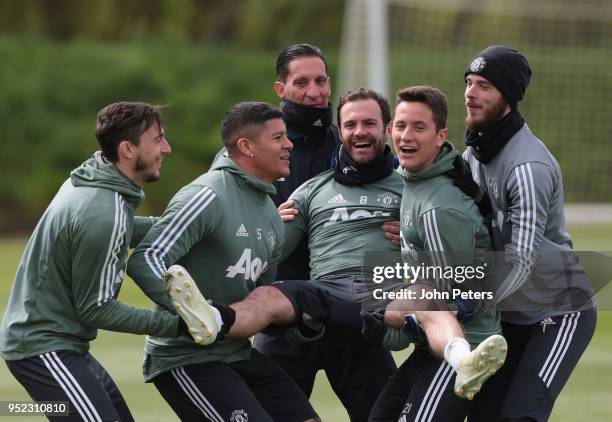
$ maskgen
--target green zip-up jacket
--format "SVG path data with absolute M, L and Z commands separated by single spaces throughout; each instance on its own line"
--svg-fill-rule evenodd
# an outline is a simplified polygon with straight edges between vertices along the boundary
M 186 268 L 205 297 L 219 303 L 229 304 L 241 300 L 258 285 L 274 281 L 284 238 L 282 222 L 270 195 L 275 193 L 275 187 L 247 173 L 227 157 L 220 157 L 208 172 L 183 188 L 173 197 L 164 213 L 132 255 L 128 265 L 128 274 L 162 307 L 170 309 L 170 304 L 160 279 L 168 267 L 176 263 Z M 159 336 L 146 338 L 144 372 L 146 382 L 162 373 L 179 366 L 212 361 L 233 362 L 250 358 L 252 348 L 248 340 L 225 340 L 203 347 L 196 345 L 190 337 L 164 338 Z
M 334 179 L 334 170 L 329 170 L 309 180 L 299 187 L 290 197 L 295 203 L 294 207 L 299 211 L 295 219 L 285 224 L 285 240 L 284 255 L 290 254 L 303 238 L 307 237 L 310 254 L 310 278 L 315 279 L 368 275 L 372 274 L 371 262 L 366 262 L 365 257 L 366 252 L 397 252 L 398 248 L 385 238 L 381 227 L 384 222 L 398 220 L 403 185 L 401 177 L 395 172 L 381 180 L 356 186 L 343 185 Z
M 453 160 L 460 154 L 450 142 L 446 141 L 435 163 L 430 167 L 420 172 L 410 173 L 400 168 L 398 172 L 404 177 L 404 187 L 400 212 L 402 256 L 409 257 L 414 252 L 428 252 L 434 265 L 452 266 L 470 264 L 476 267 L 484 263 L 486 252 L 492 248 L 489 234 L 478 208 L 473 199 L 458 189 L 444 173 L 453 168 Z M 489 310 L 474 317 L 463 325 L 467 340 L 474 346 L 489 336 L 500 332 L 499 313 L 495 310 Z M 462 260 L 460 262 L 447 262 L 448 259 Z M 449 255 L 443 252 L 458 253 Z
M 178 318 L 170 313 L 159 313 L 130 307 L 116 300 L 123 280 L 129 245 L 140 240 L 153 222 L 152 218 L 134 218 L 134 211 L 144 198 L 144 193 L 98 152 L 72 172 L 69 179 L 65 181 L 39 221 L 27 245 L 18 267 L 0 330 L 0 355 L 7 360 L 18 360 L 57 350 L 70 350 L 81 352 L 88 350 L 90 341 L 96 338 L 98 329 L 165 336 L 176 336 L 178 329 Z

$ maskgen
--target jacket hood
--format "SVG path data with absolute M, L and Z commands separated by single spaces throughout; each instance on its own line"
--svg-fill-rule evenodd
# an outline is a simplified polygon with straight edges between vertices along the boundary
M 145 196 L 143 190 L 135 184 L 126 176 L 117 169 L 113 163 L 109 161 L 102 155 L 101 151 L 96 151 L 93 156 L 71 172 L 70 177 L 72 184 L 76 187 L 84 186 L 108 189 L 120 193 L 126 201 L 132 204 L 136 207 L 143 201 Z
M 426 169 L 419 172 L 411 173 L 405 170 L 400 166 L 397 171 L 404 177 L 406 181 L 414 181 L 426 179 L 438 176 L 454 168 L 453 163 L 455 159 L 460 153 L 458 152 L 450 141 L 445 141 L 437 158 L 433 165 Z
M 276 195 L 276 189 L 273 184 L 269 184 L 258 178 L 248 173 L 234 162 L 230 157 L 220 156 L 218 160 L 214 162 L 210 170 L 221 170 L 226 171 L 232 174 L 247 185 L 257 191 L 265 195 Z

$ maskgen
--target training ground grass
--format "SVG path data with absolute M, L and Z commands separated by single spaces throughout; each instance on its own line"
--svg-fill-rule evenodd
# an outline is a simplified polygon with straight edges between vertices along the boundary
M 612 311 L 600 311 L 595 336 L 556 403 L 555 408 L 550 420 L 556 422 L 573 422 L 577 420 L 595 422 L 612 420 Z M 98 339 L 92 343 L 92 353 L 110 373 L 125 397 L 137 421 L 177 421 L 176 417 L 152 385 L 143 383 L 140 369 L 144 337 L 134 335 L 108 332 L 100 330 Z M 0 239 L 0 313 L 3 314 L 14 273 L 25 244 L 25 239 Z M 311 401 L 323 419 L 328 422 L 340 422 L 349 421 L 346 412 L 333 392 L 323 373 L 319 372 Z M 593 250 L 612 251 L 612 226 L 575 226 L 570 229 L 577 250 Z M 15 400 L 28 400 L 27 394 L 11 375 L 4 364 L 0 363 L 0 401 Z M 119 300 L 135 306 L 148 307 L 149 302 L 130 280 L 125 280 Z M 409 355 L 409 350 L 395 354 L 396 362 L 401 363 Z M 23 417 L 12 417 L 10 420 L 41 421 L 45 418 Z

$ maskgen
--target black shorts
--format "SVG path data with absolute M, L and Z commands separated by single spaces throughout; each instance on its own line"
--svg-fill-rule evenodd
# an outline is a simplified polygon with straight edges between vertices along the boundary
M 508 343 L 508 354 L 505 363 L 495 376 L 485 383 L 481 391 L 475 398 L 476 405 L 469 422 L 521 421 L 525 420 L 540 421 L 547 421 L 552 411 L 554 403 L 593 336 L 596 324 L 596 311 L 590 310 L 583 312 L 577 312 L 546 319 L 531 325 L 517 325 L 502 321 L 502 332 Z
M 426 421 L 431 422 L 462 422 L 474 404 L 468 400 L 458 397 L 454 392 L 455 372 L 448 363 L 433 356 L 427 347 L 423 346 L 416 348 L 410 356 L 390 378 L 371 412 L 369 422 L 385 422 L 389 421 L 414 422 Z
M 54 351 L 30 358 L 12 361 L 6 361 L 7 366 L 10 371 L 26 390 L 32 399 L 36 401 L 68 401 L 69 416 L 48 417 L 50 420 L 65 421 L 134 421 L 125 401 L 114 382 L 106 371 L 91 354 L 71 351 Z
M 228 363 L 217 361 L 184 366 L 173 369 L 154 378 L 153 383 L 181 420 L 190 421 L 205 421 L 222 422 L 261 421 L 290 422 L 303 421 L 318 417 L 305 395 L 291 379 L 276 365 L 253 349 L 251 359 Z
M 296 309 L 295 294 L 300 290 L 312 293 L 319 287 L 329 293 L 332 312 L 325 334 L 320 340 L 301 344 L 290 343 L 281 338 L 272 337 L 261 334 L 255 336 L 254 347 L 279 365 L 299 386 L 306 395 L 310 396 L 318 370 L 324 370 L 332 388 L 346 409 L 352 422 L 367 421 L 371 408 L 396 367 L 394 360 L 390 352 L 365 340 L 361 334 L 361 324 L 359 296 L 359 282 L 356 286 L 353 277 L 339 280 L 289 281 L 271 284 L 284 293 Z
M 364 284 L 357 281 L 352 277 L 329 280 L 300 280 L 278 281 L 269 285 L 278 288 L 289 300 L 298 314 L 299 308 L 296 299 L 296 295 L 298 291 L 307 294 L 316 295 L 316 290 L 320 289 L 328 293 L 331 314 L 326 324 L 338 327 L 354 329 L 361 332 L 362 320 L 360 313 L 362 307 L 359 297 L 360 288 Z

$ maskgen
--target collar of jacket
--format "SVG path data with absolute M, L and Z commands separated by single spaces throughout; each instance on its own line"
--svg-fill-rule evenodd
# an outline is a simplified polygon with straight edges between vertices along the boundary
M 421 180 L 432 178 L 441 175 L 454 168 L 453 163 L 456 157 L 460 155 L 451 142 L 447 140 L 445 141 L 435 162 L 428 168 L 418 172 L 409 172 L 400 167 L 397 171 L 403 176 L 406 182 L 417 182 Z
M 280 108 L 283 112 L 283 116 L 287 129 L 288 136 L 294 145 L 294 148 L 314 148 L 326 142 L 327 138 L 327 131 L 332 122 L 332 114 L 331 103 L 326 107 L 322 108 L 307 106 L 286 100 L 283 100 L 280 104 Z
M 128 178 L 128 177 L 118 170 L 116 166 L 102 155 L 101 151 L 97 151 L 88 159 L 70 173 L 70 180 L 75 187 L 86 186 L 107 189 L 117 192 L 122 195 L 125 201 L 134 209 L 144 200 L 145 195 L 143 190 Z
M 214 162 L 210 170 L 222 170 L 230 173 L 236 177 L 240 184 L 246 186 L 253 192 L 254 198 L 258 199 L 260 202 L 264 202 L 269 195 L 276 195 L 276 189 L 273 184 L 270 184 L 248 173 L 241 167 L 228 157 L 220 156 L 218 160 Z

